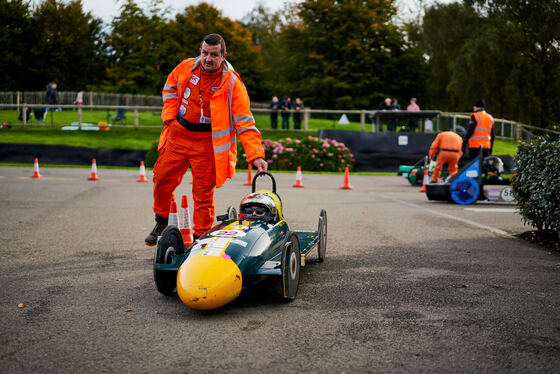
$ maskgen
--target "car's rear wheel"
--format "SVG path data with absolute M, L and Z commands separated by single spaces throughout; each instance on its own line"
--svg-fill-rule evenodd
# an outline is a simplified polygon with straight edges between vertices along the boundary
M 324 260 L 326 252 L 327 240 L 327 215 L 326 210 L 322 209 L 320 213 L 319 218 L 318 229 L 318 233 L 320 237 L 318 244 L 318 258 L 319 262 L 325 261 Z
M 174 226 L 168 226 L 162 233 L 161 237 L 158 242 L 155 254 L 154 265 L 154 280 L 158 291 L 165 295 L 169 295 L 173 293 L 176 287 L 176 279 L 177 275 L 176 271 L 164 270 L 160 270 L 156 269 L 156 264 L 169 264 L 172 262 L 173 256 L 185 253 L 186 248 L 183 241 L 182 236 L 178 228 Z
M 282 259 L 281 263 L 282 273 L 282 295 L 283 299 L 290 302 L 295 300 L 299 286 L 301 265 L 301 256 L 298 236 L 293 232 L 289 231 L 283 244 L 282 249 Z

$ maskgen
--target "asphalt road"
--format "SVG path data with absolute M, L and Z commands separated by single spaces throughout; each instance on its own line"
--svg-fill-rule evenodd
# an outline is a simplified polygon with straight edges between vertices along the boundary
M 294 189 L 295 174 L 278 174 L 278 191 L 284 202 L 284 213 L 291 229 L 315 230 L 320 209 L 328 211 L 328 243 L 325 263 L 308 263 L 303 272 L 297 299 L 291 303 L 280 302 L 278 282 L 272 278 L 224 308 L 209 312 L 192 311 L 176 297 L 164 297 L 155 290 L 152 273 L 153 249 L 144 246 L 143 239 L 153 226 L 151 207 L 151 183 L 136 183 L 137 170 L 99 170 L 100 181 L 86 181 L 90 169 L 42 169 L 43 180 L 29 179 L 33 168 L 0 168 L 1 299 L 0 369 L 1 373 L 254 373 L 481 372 L 557 373 L 560 366 L 560 256 L 516 238 L 512 235 L 529 230 L 511 205 L 475 205 L 467 207 L 431 201 L 400 177 L 350 176 L 354 190 L 340 190 L 342 175 L 303 175 L 304 189 Z M 218 214 L 237 204 L 250 189 L 242 185 L 247 175 L 238 175 L 215 193 Z M 191 193 L 187 177 L 177 192 Z

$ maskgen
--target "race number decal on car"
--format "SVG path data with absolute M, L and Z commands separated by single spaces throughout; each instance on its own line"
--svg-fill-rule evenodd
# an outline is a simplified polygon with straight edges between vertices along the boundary
M 214 238 L 211 242 L 207 244 L 203 253 L 202 252 L 202 256 L 210 256 L 219 257 L 225 250 L 230 243 L 231 239 L 232 238 Z
M 247 234 L 243 231 L 239 230 L 230 230 L 227 229 L 223 230 L 218 230 L 213 232 L 212 231 L 210 235 L 217 237 L 230 237 L 228 238 L 237 237 L 241 237 L 246 235 Z

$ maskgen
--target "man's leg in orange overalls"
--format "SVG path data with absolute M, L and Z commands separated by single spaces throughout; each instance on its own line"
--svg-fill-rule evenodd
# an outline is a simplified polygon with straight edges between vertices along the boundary
M 156 215 L 163 217 L 168 217 L 170 208 L 170 204 L 176 188 L 180 183 L 189 166 L 187 148 L 184 144 L 185 133 L 187 131 L 178 124 L 171 124 L 167 141 L 164 148 L 160 153 L 153 170 L 153 193 L 154 201 L 153 210 Z
M 191 152 L 189 150 L 189 158 L 193 179 L 192 193 L 194 204 L 193 220 L 194 226 L 194 235 L 201 236 L 209 230 L 213 226 L 215 212 L 214 195 L 214 191 L 216 183 L 216 176 L 214 156 L 214 152 L 211 133 L 198 133 L 197 141 L 192 144 Z
M 458 162 L 461 156 L 461 153 L 455 152 L 446 152 L 449 153 L 449 157 L 447 165 L 448 166 L 449 174 L 450 177 L 454 175 L 458 172 Z
M 432 183 L 437 183 L 440 177 L 442 168 L 444 164 L 442 154 L 441 150 L 436 160 L 436 164 L 432 173 Z

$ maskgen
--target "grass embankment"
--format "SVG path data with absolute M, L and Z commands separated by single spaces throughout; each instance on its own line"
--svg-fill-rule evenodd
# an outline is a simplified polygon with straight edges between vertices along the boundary
M 120 149 L 148 149 L 159 138 L 160 128 L 145 128 L 145 126 L 161 126 L 160 116 L 150 112 L 141 112 L 139 116 L 139 126 L 136 130 L 133 126 L 133 114 L 129 112 L 125 123 L 131 126 L 126 128 L 112 128 L 108 131 L 63 131 L 57 126 L 49 126 L 51 113 L 48 113 L 46 118 L 49 122 L 41 121 L 42 127 L 13 127 L 0 129 L 0 143 L 12 143 L 52 145 L 77 146 L 95 148 Z M 333 125 L 333 120 L 321 119 L 311 119 L 309 124 L 310 132 L 270 130 L 270 118 L 265 115 L 256 115 L 255 119 L 264 139 L 276 140 L 288 137 L 297 139 L 310 135 L 317 136 L 318 129 L 339 129 L 360 131 L 360 123 L 353 122 L 349 125 Z M 510 140 L 502 140 L 496 139 L 493 153 L 499 155 L 515 155 L 517 150 L 518 142 Z M 62 123 L 69 124 L 77 120 L 77 112 L 73 111 L 53 112 L 53 123 Z M 91 111 L 83 110 L 83 122 L 95 123 L 107 120 L 107 111 Z M 17 111 L 0 111 L 0 123 L 17 123 Z M 366 131 L 371 131 L 371 125 L 366 126 Z M 32 120 L 30 124 L 36 124 L 36 120 Z M 2 163 L 2 165 L 16 165 L 14 164 Z M 382 173 L 374 173 L 378 175 L 385 175 Z M 394 173 L 384 173 L 388 176 Z

